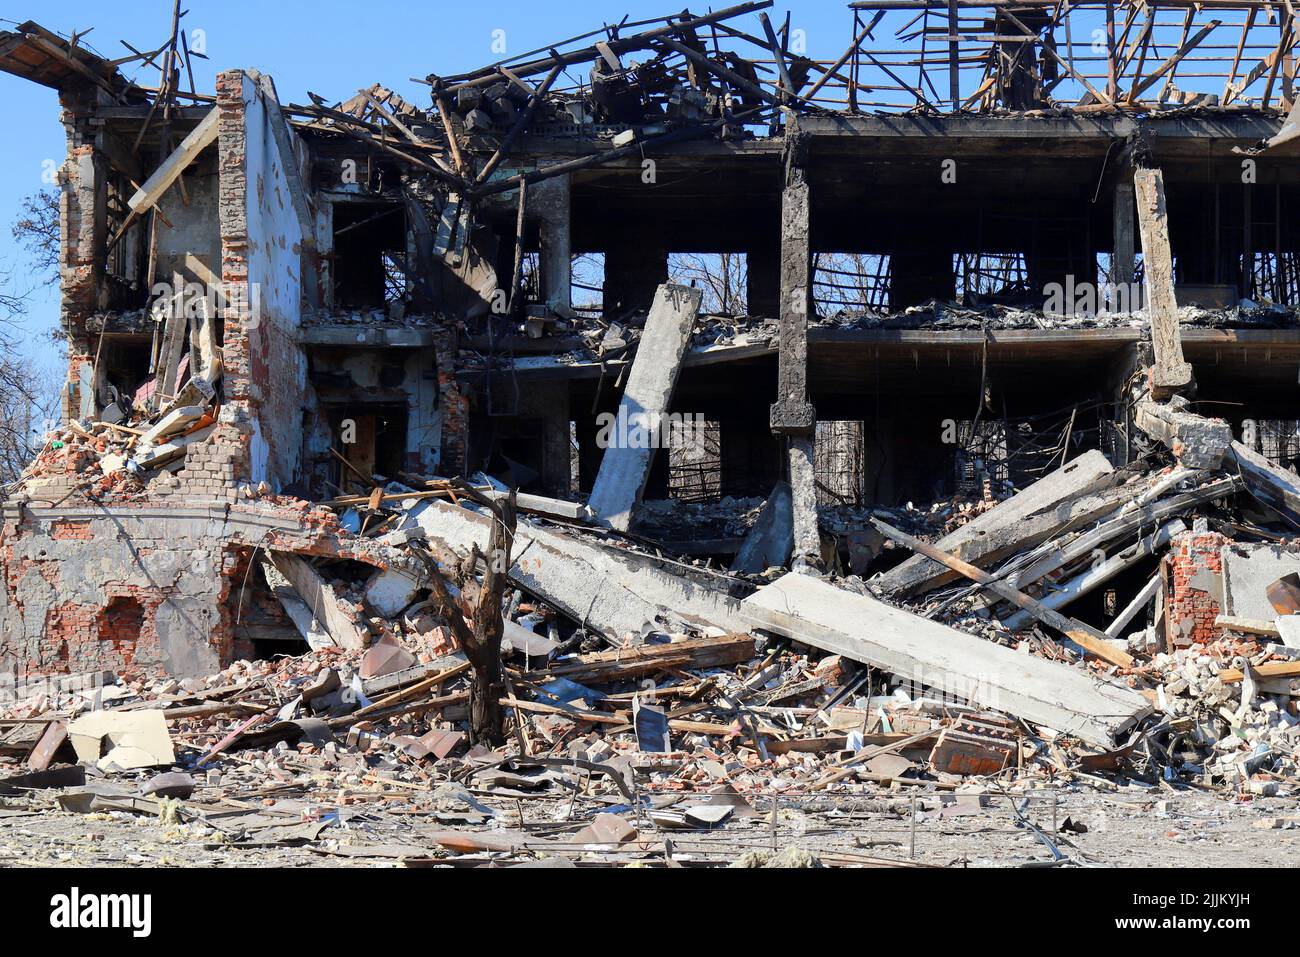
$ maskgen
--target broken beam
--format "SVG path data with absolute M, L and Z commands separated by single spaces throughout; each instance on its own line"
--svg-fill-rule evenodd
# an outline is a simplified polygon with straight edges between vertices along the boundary
M 872 524 L 883 534 L 925 556 L 942 563 L 967 578 L 984 586 L 999 597 L 1026 611 L 1042 623 L 1063 633 L 1091 654 L 1119 667 L 1132 668 L 1134 663 L 1132 656 L 1112 645 L 1104 633 L 1076 619 L 1066 617 L 990 574 L 905 533 L 877 519 L 872 519 Z

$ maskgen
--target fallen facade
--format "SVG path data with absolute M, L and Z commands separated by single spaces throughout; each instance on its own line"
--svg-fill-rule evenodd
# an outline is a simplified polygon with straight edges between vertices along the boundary
M 31 23 L 0 35 L 0 68 L 59 90 L 69 147 L 62 173 L 62 322 L 70 356 L 62 425 L 3 504 L 0 666 L 26 678 L 92 672 L 193 678 L 249 658 L 397 640 L 414 650 L 437 628 L 427 578 L 409 543 L 422 540 L 448 568 L 487 542 L 488 514 L 461 503 L 456 479 L 488 494 L 522 493 L 506 623 L 532 601 L 545 651 L 641 646 L 649 634 L 753 634 L 844 658 L 980 708 L 1002 712 L 1109 754 L 1159 713 L 1186 724 L 1191 706 L 1169 706 L 1162 669 L 1191 667 L 1188 696 L 1219 672 L 1267 670 L 1285 733 L 1295 728 L 1287 632 L 1264 589 L 1300 567 L 1297 414 L 1300 165 L 1291 131 L 1293 26 L 1256 25 L 1254 0 L 1215 4 L 1208 31 L 1190 5 L 951 4 L 871 0 L 854 3 L 854 41 L 838 63 L 808 60 L 760 3 L 612 29 L 458 77 L 430 76 L 423 106 L 376 85 L 342 102 L 284 103 L 270 77 L 242 69 L 219 73 L 214 95 L 182 90 L 175 34 L 159 90 L 130 84 L 114 64 Z M 681 254 L 744 260 L 743 305 L 672 279 Z M 899 30 L 963 35 L 900 65 L 872 36 L 886 14 Z M 1198 44 L 1236 28 L 1242 42 L 1200 50 L 1224 72 L 1222 95 L 1181 92 Z M 1090 64 L 1064 39 L 1068 19 L 1111 12 L 1109 51 Z M 651 441 L 660 417 L 690 422 L 702 433 L 689 451 Z M 804 689 L 819 712 L 866 684 Z M 1208 749 L 1220 734 L 1200 726 L 1191 736 Z

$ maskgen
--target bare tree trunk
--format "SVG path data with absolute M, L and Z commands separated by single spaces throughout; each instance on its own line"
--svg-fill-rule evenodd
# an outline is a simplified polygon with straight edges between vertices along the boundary
M 501 699 L 505 693 L 501 648 L 503 629 L 502 604 L 508 581 L 512 546 L 516 528 L 515 493 L 513 489 L 507 498 L 494 502 L 492 527 L 483 583 L 473 615 L 473 630 L 477 644 L 473 651 L 465 649 L 474 671 L 470 708 L 470 727 L 472 740 L 499 744 L 505 737 Z
M 512 548 L 516 527 L 516 498 L 513 489 L 505 499 L 491 499 L 465 485 L 459 491 L 488 508 L 493 518 L 487 555 L 483 555 L 476 545 L 468 565 L 471 570 L 482 563 L 485 569 L 472 612 L 467 619 L 457 602 L 451 597 L 436 562 L 429 556 L 424 556 L 429 571 L 432 590 L 445 611 L 448 622 L 472 668 L 470 711 L 470 737 L 472 742 L 498 745 L 505 740 L 504 713 L 500 702 L 506 691 L 501 653 L 501 642 L 503 631 L 502 602 L 508 583 Z M 466 580 L 472 581 L 472 570 Z

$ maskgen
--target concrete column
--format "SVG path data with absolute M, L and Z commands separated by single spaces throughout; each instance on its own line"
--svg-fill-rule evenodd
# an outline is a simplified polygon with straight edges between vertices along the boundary
M 811 436 L 815 428 L 815 411 L 807 398 L 807 322 L 811 306 L 810 194 L 804 165 L 807 151 L 806 137 L 795 134 L 790 136 L 786 148 L 786 180 L 782 200 L 780 279 L 780 315 L 777 401 L 770 408 L 770 424 L 773 431 L 789 436 Z
M 816 499 L 814 445 L 816 414 L 807 392 L 807 323 L 811 305 L 811 198 L 806 172 L 808 139 L 798 134 L 787 134 L 782 212 L 780 269 L 780 315 L 777 401 L 770 407 L 770 427 L 787 439 L 788 477 L 793 499 L 794 537 L 792 568 L 815 570 L 822 568 Z
M 1115 184 L 1113 199 L 1113 250 L 1110 281 L 1116 286 L 1132 284 L 1135 272 L 1135 239 L 1136 233 L 1135 208 L 1135 197 L 1131 170 L 1124 170 Z
M 540 222 L 541 245 L 540 260 L 542 279 L 542 294 L 546 304 L 567 310 L 571 307 L 572 257 L 571 226 L 571 177 L 565 174 L 543 182 L 529 189 L 529 201 Z
M 792 491 L 793 509 L 794 543 L 791 566 L 794 570 L 820 570 L 824 567 L 821 557 L 821 543 L 818 518 L 815 479 L 815 442 L 813 437 L 793 436 L 788 439 L 789 483 Z
M 1145 305 L 1150 324 L 1155 362 L 1152 384 L 1153 397 L 1162 398 L 1191 387 L 1193 380 L 1192 366 L 1184 360 L 1176 298 L 1172 255 L 1162 172 L 1158 169 L 1140 169 L 1135 171 L 1134 182 L 1139 230 L 1143 253 Z

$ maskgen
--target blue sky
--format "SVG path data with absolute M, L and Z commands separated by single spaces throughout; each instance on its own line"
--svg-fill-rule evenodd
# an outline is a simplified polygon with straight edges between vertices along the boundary
M 428 88 L 408 78 L 465 72 L 502 58 L 492 50 L 494 31 L 503 30 L 507 56 L 521 53 L 596 29 L 615 13 L 639 20 L 681 11 L 683 0 L 573 0 L 564 3 L 533 0 L 483 0 L 477 3 L 314 0 L 187 0 L 186 29 L 205 31 L 208 61 L 195 60 L 197 91 L 210 93 L 217 70 L 254 67 L 273 76 L 283 100 L 303 102 L 309 89 L 331 100 L 346 99 L 360 88 L 380 81 L 420 106 L 429 105 Z M 0 150 L 0 269 L 12 269 L 18 286 L 31 287 L 30 266 L 9 232 L 23 199 L 42 188 L 42 164 L 49 159 L 61 164 L 66 148 L 55 91 L 1 72 L 0 87 L 9 133 Z M 159 47 L 170 29 L 171 0 L 139 0 L 113 5 L 87 0 L 60 0 L 56 3 L 5 4 L 0 29 L 31 18 L 63 36 L 95 27 L 83 42 L 110 59 L 130 55 L 119 39 L 143 50 Z M 798 4 L 793 23 L 806 31 L 809 51 L 813 56 L 837 57 L 851 40 L 852 14 L 842 0 L 814 0 Z M 27 350 L 34 363 L 56 367 L 61 361 L 43 333 L 57 325 L 58 293 L 52 286 L 35 290 L 30 314 L 23 320 Z M 128 66 L 128 75 L 152 86 L 157 72 Z M 743 29 L 757 30 L 757 18 L 750 16 Z M 772 18 L 779 24 L 786 8 L 781 6 Z

